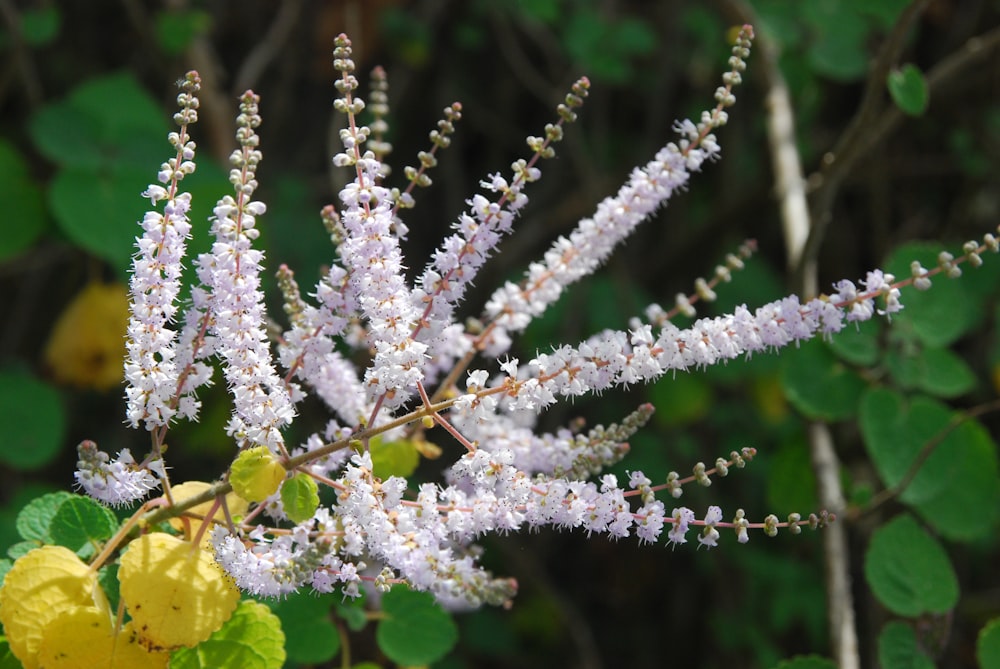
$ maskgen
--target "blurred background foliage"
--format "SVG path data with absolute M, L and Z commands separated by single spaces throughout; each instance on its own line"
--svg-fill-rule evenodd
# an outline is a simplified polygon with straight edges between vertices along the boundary
M 723 1 L 525 0 L 449 0 L 73 2 L 3 0 L 0 33 L 0 305 L 1 544 L 14 544 L 13 518 L 28 498 L 70 485 L 78 441 L 92 438 L 106 451 L 145 452 L 144 435 L 124 428 L 120 368 L 128 260 L 145 203 L 139 196 L 164 159 L 177 78 L 193 67 L 204 77 L 197 174 L 184 184 L 194 195 L 192 255 L 208 247 L 206 215 L 224 192 L 238 94 L 251 87 L 262 96 L 260 196 L 269 206 L 260 226 L 270 268 L 286 262 L 308 288 L 334 255 L 317 215 L 347 177 L 330 166 L 340 119 L 333 114 L 332 41 L 339 31 L 352 36 L 360 78 L 378 63 L 389 72 L 394 175 L 415 162 L 444 106 L 459 100 L 465 110 L 455 139 L 409 216 L 408 265 L 418 271 L 482 178 L 526 154 L 524 135 L 541 133 L 573 79 L 591 77 L 591 97 L 535 186 L 518 231 L 478 279 L 466 313 L 474 317 L 494 285 L 519 273 L 672 137 L 671 124 L 709 106 L 728 54 L 727 31 L 755 13 L 757 33 L 776 49 L 793 98 L 800 155 L 808 174 L 817 169 L 858 108 L 871 60 L 907 2 L 900 0 Z M 784 356 L 766 356 L 558 407 L 542 417 L 546 425 L 614 422 L 645 400 L 658 407 L 652 425 L 634 437 L 630 456 L 617 471 L 641 469 L 656 478 L 750 445 L 761 453 L 748 469 L 684 497 L 695 510 L 718 502 L 729 516 L 740 505 L 753 518 L 817 510 L 805 432 L 806 418 L 833 425 L 850 500 L 861 508 L 907 469 L 890 451 L 906 429 L 919 450 L 954 413 L 996 401 L 1000 352 L 996 336 L 998 260 L 989 257 L 985 267 L 903 303 L 927 302 L 930 310 L 896 317 L 892 329 L 872 323 L 830 345 L 816 342 Z M 769 667 L 797 652 L 827 654 L 821 538 L 812 534 L 726 545 L 710 554 L 546 532 L 489 540 L 486 563 L 521 583 L 514 608 L 458 616 L 462 642 L 440 667 L 630 666 Z M 841 188 L 819 259 L 821 287 L 893 260 L 901 277 L 927 247 L 896 248 L 918 238 L 959 243 L 996 227 L 1000 206 L 1000 59 L 994 57 L 947 80 L 922 111 L 921 74 L 1000 22 L 997 0 L 933 0 L 905 40 L 906 68 L 889 84 L 900 107 L 915 99 L 913 116 L 861 159 Z M 523 355 L 609 327 L 622 328 L 651 301 L 666 305 L 750 237 L 761 250 L 720 294 L 710 313 L 778 298 L 790 289 L 765 133 L 764 80 L 752 55 L 749 74 L 720 139 L 724 154 L 627 243 L 598 275 L 583 282 L 527 331 L 518 344 Z M 885 659 L 878 629 L 894 615 L 910 615 L 945 640 L 926 652 L 944 666 L 972 666 L 976 632 L 997 610 L 997 487 L 988 477 L 967 497 L 918 488 L 905 503 L 946 542 L 964 599 L 943 613 L 902 613 L 869 592 L 862 570 L 871 531 L 901 508 L 900 499 L 848 521 L 863 657 Z M 209 391 L 201 423 L 175 427 L 169 455 L 175 479 L 215 477 L 231 458 L 224 387 Z M 997 420 L 985 410 L 971 461 L 948 451 L 941 466 L 995 474 Z M 329 666 L 338 645 L 289 654 L 304 666 Z M 323 413 L 308 404 L 293 429 L 293 441 L 322 425 Z M 362 638 L 351 648 L 354 659 L 379 659 L 374 640 Z M 941 420 L 914 428 L 909 402 Z M 281 604 L 286 616 L 318 620 L 291 606 Z M 455 446 L 439 437 L 448 458 Z

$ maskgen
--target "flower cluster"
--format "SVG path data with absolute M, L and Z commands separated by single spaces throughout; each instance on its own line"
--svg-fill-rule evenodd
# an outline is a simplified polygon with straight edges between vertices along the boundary
M 337 37 L 333 66 L 339 72 L 337 110 L 347 116 L 335 165 L 351 169 L 354 176 L 322 218 L 337 250 L 308 302 L 287 266 L 277 272 L 290 327 L 277 338 L 277 363 L 271 356 L 261 284 L 263 254 L 253 247 L 265 206 L 253 199 L 259 160 L 257 96 L 248 91 L 242 98 L 231 180 L 236 194 L 219 200 L 212 219 L 213 248 L 196 259 L 197 279 L 179 336 L 174 332 L 190 197 L 177 187 L 193 169 L 194 146 L 186 130 L 197 118 L 197 75 L 188 75 L 171 141 L 177 152 L 146 193 L 153 203 L 165 201 L 164 213 L 147 213 L 134 262 L 127 370 L 128 420 L 152 431 L 152 465 L 137 466 L 126 451 L 113 462 L 89 446 L 82 449 L 78 482 L 88 493 L 114 505 L 141 498 L 166 475 L 159 454 L 170 421 L 197 418 L 196 388 L 210 381 L 211 359 L 219 360 L 234 404 L 228 431 L 240 449 L 267 446 L 268 478 L 278 461 L 287 474 L 276 493 L 210 531 L 216 559 L 243 589 L 257 595 L 280 596 L 302 587 L 357 596 L 364 583 L 382 591 L 402 582 L 457 607 L 504 603 L 516 592 L 516 582 L 483 571 L 472 543 L 487 534 L 550 527 L 640 541 L 716 547 L 727 531 L 743 544 L 755 529 L 767 534 L 821 527 L 833 518 L 825 513 L 750 521 L 740 508 L 727 521 L 720 506 L 701 512 L 671 504 L 689 483 L 704 485 L 748 464 L 757 453 L 749 447 L 694 466 L 687 477 L 672 471 L 661 482 L 641 471 L 630 471 L 626 482 L 605 471 L 628 453 L 628 439 L 647 422 L 654 409 L 646 404 L 613 425 L 538 433 L 538 412 L 557 401 L 712 365 L 839 332 L 848 324 L 899 312 L 904 285 L 926 289 L 935 274 L 957 275 L 959 265 L 998 245 L 992 236 L 929 270 L 916 264 L 905 280 L 875 269 L 859 282 L 839 281 L 832 293 L 802 302 L 795 296 L 679 327 L 670 321 L 676 313 L 695 317 L 695 302 L 712 300 L 716 283 L 729 280 L 754 250 L 750 242 L 668 311 L 653 304 L 625 330 L 609 330 L 522 361 L 506 355 L 514 336 L 556 301 L 568 286 L 596 270 L 617 246 L 721 152 L 716 133 L 726 123 L 754 36 L 748 25 L 740 32 L 712 109 L 673 125 L 678 137 L 630 175 L 626 183 L 528 268 L 522 282 L 502 285 L 487 301 L 480 318 L 462 322 L 456 317 L 468 287 L 525 208 L 528 186 L 541 178 L 540 161 L 549 157 L 587 95 L 589 81 L 578 80 L 541 137 L 528 137 L 529 156 L 512 164 L 511 175 L 489 174 L 414 283 L 406 279 L 401 240 L 408 231 L 399 214 L 414 205 L 413 188 L 423 185 L 461 115 L 458 103 L 448 107 L 417 167 L 404 170 L 410 186 L 403 192 L 386 186 L 385 76 L 377 75 L 375 129 L 358 122 L 365 104 L 358 94 L 349 38 Z M 434 425 L 445 429 L 463 449 L 433 482 L 379 474 L 371 453 L 389 445 L 436 458 L 443 453 L 422 436 Z M 295 417 L 295 404 L 310 392 L 327 404 L 331 421 L 298 447 L 286 447 L 283 430 Z M 218 505 L 232 488 L 224 479 L 201 498 L 174 501 L 168 512 L 178 515 L 214 496 Z M 304 490 L 325 484 L 333 493 L 328 507 L 307 495 L 284 494 L 293 484 Z M 496 371 L 470 366 L 479 353 L 496 361 Z M 254 481 L 255 470 L 239 470 L 239 482 Z M 255 489 L 274 490 L 268 479 Z

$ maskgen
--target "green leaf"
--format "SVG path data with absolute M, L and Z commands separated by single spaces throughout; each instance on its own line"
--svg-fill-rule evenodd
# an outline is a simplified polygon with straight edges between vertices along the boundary
M 49 524 L 49 530 L 54 543 L 78 552 L 86 546 L 90 547 L 111 537 L 114 533 L 118 525 L 117 519 L 111 511 L 90 498 L 78 495 L 74 495 L 62 502 Z
M 770 469 L 766 478 L 766 490 L 769 507 L 778 512 L 784 513 L 796 511 L 800 512 L 817 507 L 816 482 L 811 463 L 808 446 L 802 439 L 796 439 L 781 445 L 776 452 L 767 454 Z
M 887 87 L 892 98 L 898 107 L 905 113 L 911 116 L 920 116 L 925 113 L 929 102 L 929 92 L 927 84 L 922 72 L 918 67 L 912 64 L 906 64 L 900 69 L 895 69 L 887 75 Z
M 32 500 L 24 506 L 19 513 L 16 520 L 17 531 L 24 540 L 42 543 L 54 543 L 49 529 L 51 521 L 58 511 L 63 502 L 73 497 L 72 493 L 61 491 L 49 493 Z
M 957 419 L 953 411 L 933 399 L 918 396 L 907 402 L 901 394 L 887 389 L 873 389 L 865 393 L 861 401 L 859 418 L 865 446 L 884 484 L 890 488 L 900 483 L 927 444 L 934 447 L 899 499 L 913 508 L 938 532 L 952 540 L 969 540 L 990 535 L 1000 516 L 1000 466 L 997 459 L 997 449 L 988 432 L 977 421 L 967 420 L 954 426 Z
M 279 600 L 268 603 L 281 622 L 281 626 L 286 636 L 285 646 L 289 661 L 309 665 L 328 662 L 340 651 L 341 643 L 339 633 L 329 617 L 331 606 L 340 598 L 333 596 L 318 596 L 308 593 L 299 592 Z
M 879 342 L 879 337 L 882 325 L 881 321 L 877 319 L 871 319 L 860 323 L 849 325 L 844 331 L 833 337 L 827 344 L 832 351 L 841 359 L 851 364 L 861 366 L 870 366 L 877 362 L 881 353 Z
M 375 636 L 379 647 L 392 661 L 402 665 L 426 665 L 441 659 L 454 647 L 458 639 L 457 628 L 451 616 L 440 607 L 429 593 L 412 591 L 402 587 L 395 587 L 384 595 L 382 605 L 385 618 L 380 621 Z
M 7 556 L 13 560 L 16 560 L 22 557 L 32 550 L 39 547 L 37 543 L 29 541 L 23 541 L 12 544 L 7 550 Z
M 845 2 L 808 2 L 801 5 L 802 15 L 811 28 L 812 37 L 807 43 L 807 55 L 810 64 L 817 73 L 841 81 L 848 82 L 863 78 L 867 72 L 868 58 L 865 43 L 870 31 L 867 21 Z
M 0 584 L 1 586 L 6 575 L 10 570 L 13 566 L 13 559 L 4 558 L 0 558 Z
M 211 15 L 203 10 L 175 10 L 158 12 L 155 18 L 155 29 L 157 40 L 160 46 L 167 54 L 176 55 L 180 54 L 187 49 L 193 40 L 209 31 L 211 27 Z
M 976 655 L 980 669 L 1000 669 L 1000 618 L 992 618 L 980 631 L 977 638 L 976 649 Z
M 815 339 L 804 343 L 796 350 L 785 351 L 781 372 L 781 382 L 789 402 L 810 419 L 832 421 L 850 418 L 856 413 L 858 399 L 865 386 L 864 381 L 852 370 L 839 360 L 822 341 Z
M 238 605 L 231 618 L 205 641 L 192 648 L 181 648 L 171 656 L 170 669 L 281 669 L 286 659 L 284 647 L 285 637 L 279 620 L 267 606 L 251 600 L 243 600 Z
M 339 600 L 335 602 L 335 606 L 336 614 L 345 621 L 350 631 L 357 632 L 365 628 L 369 622 L 367 613 L 364 606 L 365 597 L 362 591 L 362 596 L 343 600 Z
M 150 175 L 125 164 L 119 164 L 96 173 L 88 168 L 69 168 L 59 171 L 49 189 L 50 207 L 61 230 L 76 244 L 117 267 L 130 267 L 136 235 L 142 232 L 137 225 L 145 208 L 140 195 L 150 183 Z
M 960 282 L 939 275 L 934 277 L 931 288 L 925 291 L 906 290 L 903 300 L 905 307 L 902 311 L 893 315 L 892 336 L 912 337 L 929 347 L 946 347 L 981 322 L 984 310 L 978 294 L 971 289 L 979 278 L 989 278 L 988 272 L 980 272 L 989 268 L 983 267 L 974 270 L 970 269 Z M 886 261 L 884 270 L 901 278 L 911 276 L 910 263 L 916 259 L 927 269 L 935 268 L 940 247 L 916 243 L 899 247 Z
M 559 0 L 517 0 L 515 4 L 519 12 L 527 19 L 540 22 L 546 24 L 555 24 L 560 17 L 561 13 L 560 4 Z
M 319 505 L 318 485 L 313 478 L 303 473 L 297 473 L 292 478 L 285 480 L 281 487 L 280 495 L 285 513 L 294 523 L 300 523 L 313 516 Z
M 10 650 L 7 640 L 4 638 L 0 638 L 0 669 L 23 669 L 23 665 L 21 663 L 13 654 Z
M 0 236 L 0 262 L 13 257 L 29 248 L 45 230 L 46 222 L 44 200 L 41 188 L 31 179 L 27 163 L 14 146 L 0 138 L 0 198 L 10 215 L 4 229 L 4 234 Z
M 26 10 L 21 14 L 21 33 L 26 44 L 33 47 L 40 47 L 50 43 L 58 36 L 61 20 L 61 16 L 57 6 L 43 6 L 38 8 Z
M 65 99 L 42 108 L 30 119 L 29 132 L 35 144 L 45 156 L 58 165 L 90 169 L 92 173 L 113 166 L 128 166 L 141 170 L 148 182 L 154 178 L 156 167 L 169 155 L 170 149 L 165 140 L 168 130 L 165 112 L 139 85 L 131 74 L 120 73 L 88 81 L 79 86 Z M 83 207 L 88 201 L 82 201 L 77 205 Z
M 817 656 L 799 656 L 781 662 L 775 666 L 775 669 L 836 669 L 837 665 L 833 660 Z
M 706 380 L 703 375 L 690 373 L 680 373 L 675 376 L 667 375 L 646 389 L 649 400 L 657 409 L 653 417 L 654 422 L 660 426 L 671 427 L 693 423 L 703 418 L 713 406 L 712 387 Z
M 28 374 L 19 372 L 0 372 L 0 425 L 4 426 L 3 439 L 0 439 L 0 461 L 18 470 L 33 470 L 45 466 L 55 459 L 64 440 L 65 426 L 64 410 L 58 392 L 52 387 Z
M 108 600 L 111 611 L 117 610 L 120 599 L 120 583 L 118 577 L 119 564 L 115 563 L 105 565 L 98 570 L 98 582 L 103 590 Z
M 419 465 L 420 456 L 412 441 L 403 439 L 384 441 L 377 438 L 370 441 L 370 450 L 373 467 L 373 474 L 384 481 L 391 476 L 410 477 Z
M 958 601 L 959 591 L 957 577 L 943 547 L 910 516 L 901 514 L 874 532 L 866 552 L 864 566 L 865 577 L 874 595 L 887 608 L 898 615 L 914 617 L 927 613 L 944 613 L 953 608 Z
M 960 396 L 974 389 L 976 384 L 976 376 L 964 360 L 949 349 L 941 348 L 924 348 L 915 353 L 893 352 L 886 359 L 887 367 L 898 385 L 905 389 L 918 389 L 939 397 L 950 398 Z
M 878 642 L 878 655 L 881 669 L 934 669 L 935 665 L 931 659 L 921 651 L 914 629 L 910 625 L 900 621 L 894 621 L 885 625 L 879 635 Z

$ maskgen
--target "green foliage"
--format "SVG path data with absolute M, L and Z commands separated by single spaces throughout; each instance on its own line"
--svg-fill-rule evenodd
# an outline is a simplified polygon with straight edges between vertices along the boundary
M 878 642 L 878 654 L 880 666 L 884 669 L 934 669 L 934 662 L 920 649 L 916 634 L 912 626 L 904 622 L 896 621 L 885 625 L 879 635 Z
M 36 47 L 44 46 L 55 40 L 59 33 L 62 21 L 61 15 L 58 6 L 41 6 L 22 12 L 21 17 L 20 32 L 26 43 L 31 46 Z
M 249 600 L 243 600 L 227 622 L 209 638 L 193 648 L 183 648 L 172 654 L 170 663 L 171 669 L 281 669 L 287 656 L 284 648 L 285 638 L 279 619 L 265 605 Z
M 774 669 L 836 669 L 837 665 L 833 660 L 817 656 L 801 656 L 785 660 L 776 665 Z
M 858 399 L 866 384 L 856 372 L 838 359 L 824 342 L 817 338 L 804 343 L 796 349 L 783 352 L 781 381 L 789 402 L 809 418 L 830 421 L 850 418 L 856 413 Z
M 212 28 L 212 19 L 206 11 L 197 9 L 162 11 L 157 13 L 155 20 L 157 42 L 166 53 L 173 54 L 183 53 L 195 39 L 207 33 Z
M 957 576 L 942 546 L 910 516 L 900 515 L 874 532 L 866 553 L 864 566 L 865 578 L 874 595 L 887 608 L 898 615 L 914 617 L 927 613 L 944 613 L 956 605 L 959 594 Z
M 900 495 L 900 500 L 912 507 L 938 532 L 953 540 L 970 540 L 991 535 L 1000 514 L 1000 479 L 998 475 L 997 447 L 985 429 L 976 421 L 959 422 L 959 416 L 935 400 L 920 395 L 908 400 L 898 392 L 876 387 L 865 393 L 861 401 L 860 424 L 866 448 L 884 484 L 889 488 L 898 485 L 916 465 L 920 467 Z
M 928 348 L 916 345 L 910 347 L 910 351 L 890 351 L 886 357 L 886 366 L 898 386 L 905 390 L 919 390 L 938 397 L 947 398 L 957 397 L 967 393 L 975 388 L 977 380 L 973 371 L 963 359 L 947 348 Z
M 981 669 L 1000 669 L 1000 618 L 995 618 L 991 620 L 981 629 L 977 639 L 976 648 L 976 656 Z
M 374 439 L 370 444 L 370 452 L 372 460 L 374 475 L 384 480 L 391 476 L 409 477 L 416 469 L 420 460 L 419 453 L 412 441 L 403 439 L 385 441 L 381 439 Z
M 31 137 L 39 151 L 59 167 L 48 194 L 49 204 L 60 228 L 73 242 L 116 267 L 128 267 L 135 235 L 134 222 L 141 218 L 143 204 L 135 195 L 145 190 L 153 175 L 150 166 L 162 164 L 164 151 L 163 138 L 168 130 L 159 106 L 139 86 L 131 75 L 123 73 L 103 77 L 80 85 L 65 100 L 47 105 L 34 116 L 29 126 Z
M 891 71 L 887 78 L 887 86 L 892 99 L 900 109 L 910 116 L 919 116 L 925 114 L 929 101 L 929 92 L 925 78 L 919 68 L 912 64 L 906 64 L 902 68 Z
M 111 511 L 90 498 L 74 495 L 60 503 L 49 523 L 48 529 L 54 543 L 69 548 L 85 559 L 91 556 L 95 547 L 110 538 L 118 527 L 118 520 Z
M 47 384 L 26 373 L 14 371 L 0 372 L 0 425 L 5 426 L 3 438 L 0 442 L 0 462 L 19 470 L 34 470 L 49 464 L 57 455 L 65 437 L 65 422 L 64 411 L 58 393 Z
M 32 548 L 45 544 L 61 545 L 74 551 L 84 559 L 93 555 L 95 548 L 111 537 L 118 527 L 118 521 L 112 512 L 88 497 L 60 491 L 43 495 L 26 504 L 18 515 L 16 522 L 17 531 L 24 541 L 7 550 L 12 557 L 18 557 Z
M 50 528 L 52 520 L 58 512 L 62 503 L 74 498 L 74 494 L 63 491 L 58 491 L 43 495 L 28 502 L 20 511 L 16 520 L 16 528 L 18 533 L 23 540 L 33 542 L 37 545 L 54 543 Z
M 960 280 L 950 280 L 940 276 L 935 278 L 931 289 L 925 291 L 907 290 L 904 310 L 893 316 L 892 335 L 903 340 L 915 340 L 926 346 L 939 348 L 950 345 L 982 322 L 985 312 L 982 307 L 983 297 L 996 293 L 1000 280 L 1000 263 L 986 263 L 981 267 L 967 270 Z M 885 270 L 900 278 L 910 276 L 910 263 L 918 260 L 926 269 L 936 266 L 941 247 L 925 243 L 910 243 L 897 248 L 885 262 Z
M 31 178 L 26 161 L 19 151 L 7 141 L 0 139 L 0 199 L 10 211 L 16 212 L 16 224 L 4 226 L 4 235 L 0 235 L 0 263 L 21 253 L 30 247 L 44 231 L 46 223 L 42 190 Z
M 282 484 L 280 494 L 284 510 L 289 519 L 296 523 L 302 522 L 312 517 L 319 505 L 318 485 L 313 478 L 303 473 L 297 473 Z
M 337 655 L 341 647 L 341 641 L 337 630 L 330 618 L 331 607 L 342 598 L 335 595 L 318 595 L 310 593 L 300 592 L 281 599 L 267 602 L 274 613 L 279 619 L 286 638 L 285 646 L 289 661 L 304 664 L 316 664 L 329 661 Z
M 457 628 L 451 616 L 442 609 L 428 593 L 412 591 L 402 587 L 397 587 L 383 595 L 382 608 L 385 617 L 378 624 L 376 636 L 380 649 L 394 662 L 404 665 L 422 665 L 434 662 L 445 656 L 454 646 L 458 639 Z

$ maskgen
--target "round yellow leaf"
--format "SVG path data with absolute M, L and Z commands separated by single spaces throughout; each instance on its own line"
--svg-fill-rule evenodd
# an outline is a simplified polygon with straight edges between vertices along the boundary
M 170 519 L 170 525 L 176 530 L 185 532 L 186 536 L 193 538 L 198 532 L 203 521 L 199 519 L 207 516 L 213 505 L 213 501 L 209 501 L 194 506 L 186 512 L 193 516 L 186 525 L 184 520 L 177 518 Z M 211 488 L 212 484 L 200 481 L 187 481 L 171 488 L 172 498 L 178 503 L 202 493 Z M 225 496 L 226 503 L 232 515 L 237 516 L 245 514 L 248 508 L 248 502 L 235 493 L 230 493 Z M 220 506 L 207 520 L 211 522 L 224 522 L 225 518 Z M 208 540 L 211 531 L 211 525 L 203 533 L 201 547 L 209 549 Z
M 276 493 L 286 476 L 286 470 L 266 446 L 256 446 L 251 448 L 241 451 L 231 466 L 229 479 L 235 493 L 245 500 L 252 502 L 260 502 Z
M 123 379 L 123 360 L 125 353 L 124 335 L 128 321 L 128 299 L 126 287 L 121 284 L 105 284 L 94 282 L 86 286 L 63 311 L 52 330 L 44 351 L 44 359 L 54 378 L 59 382 L 80 387 L 108 390 L 120 385 Z
M 166 652 L 149 651 L 138 643 L 138 638 L 131 628 L 131 623 L 127 624 L 119 634 L 115 634 L 110 617 L 93 607 L 75 607 L 52 621 L 45 627 L 39 653 L 39 669 L 133 669 L 139 667 L 146 669 L 166 669 L 171 655 Z
M 206 639 L 230 617 L 240 598 L 240 592 L 209 553 L 180 538 L 164 533 L 149 533 L 131 542 L 121 559 L 118 575 L 121 594 L 141 643 L 149 649 L 163 650 L 195 645 Z
M 20 660 L 25 669 L 38 669 L 38 653 L 46 625 L 76 607 L 89 607 L 110 620 L 109 605 L 103 591 L 97 583 L 97 574 L 81 561 L 75 553 L 62 546 L 46 546 L 32 550 L 18 559 L 6 576 L 0 592 L 0 620 L 3 624 L 11 652 Z

